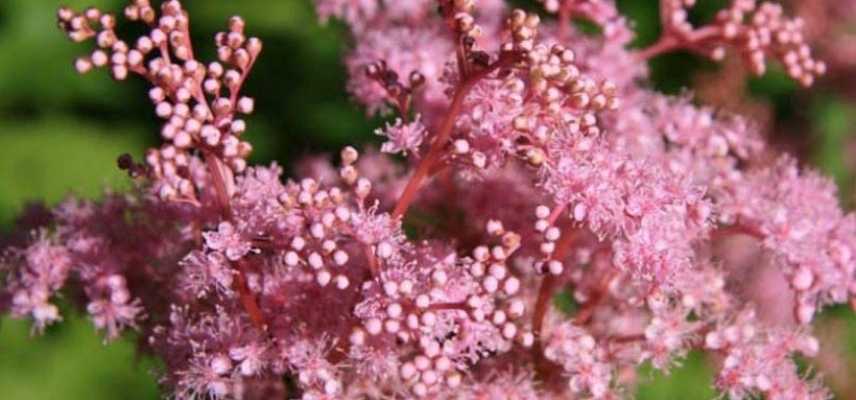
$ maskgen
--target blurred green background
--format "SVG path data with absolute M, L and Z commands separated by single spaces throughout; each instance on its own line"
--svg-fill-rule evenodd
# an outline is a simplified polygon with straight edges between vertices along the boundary
M 8 230 L 26 200 L 43 199 L 53 203 L 70 193 L 96 198 L 106 187 L 127 188 L 127 180 L 115 166 L 116 155 L 125 152 L 136 154 L 157 143 L 157 123 L 145 94 L 145 83 L 134 79 L 118 85 L 101 72 L 78 77 L 70 62 L 88 47 L 67 42 L 55 26 L 56 0 L 0 0 L 0 230 Z M 266 47 L 244 91 L 257 99 L 257 111 L 248 120 L 248 139 L 255 145 L 254 162 L 278 161 L 284 166 L 306 154 L 335 151 L 345 144 L 376 142 L 372 129 L 382 121 L 368 120 L 344 92 L 345 78 L 340 58 L 348 43 L 341 25 L 319 26 L 308 0 L 184 0 L 192 15 L 192 32 L 199 54 L 212 54 L 211 37 L 234 12 L 246 18 L 249 33 L 262 38 Z M 0 319 L 0 397 L 7 399 L 149 399 L 158 397 L 153 361 L 135 357 L 132 338 L 105 346 L 84 318 L 66 310 L 67 322 L 50 328 L 42 337 L 30 337 L 27 322 Z M 842 189 L 842 202 L 852 204 L 852 170 L 855 98 L 835 84 L 822 85 L 812 92 L 801 91 L 776 70 L 764 77 L 741 81 L 746 99 L 767 110 L 774 142 L 834 176 Z M 701 356 L 693 354 L 667 377 L 642 367 L 639 399 L 713 399 L 711 368 Z M 700 74 L 709 74 L 708 81 L 732 72 L 688 54 L 673 54 L 652 61 L 652 76 L 657 89 L 676 94 L 697 85 Z M 836 342 L 833 351 L 851 356 L 837 358 L 852 369 L 856 352 L 856 323 L 850 311 L 838 309 L 826 313 L 819 329 Z M 652 42 L 658 34 L 656 0 L 625 0 L 618 3 L 639 29 L 638 46 Z M 119 0 L 72 0 L 65 3 L 77 9 L 91 5 L 119 12 L 125 3 Z M 844 379 L 829 379 L 841 399 L 856 399 L 846 372 Z M 706 19 L 725 1 L 703 0 L 694 18 Z M 516 1 L 518 5 L 532 7 L 532 2 Z M 828 373 L 822 364 L 815 369 Z

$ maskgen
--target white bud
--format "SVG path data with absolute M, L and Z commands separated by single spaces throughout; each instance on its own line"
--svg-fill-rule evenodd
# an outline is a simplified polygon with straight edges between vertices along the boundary
M 502 329 L 502 336 L 509 340 L 513 339 L 516 336 L 517 332 L 517 327 L 513 323 L 509 322 L 504 325 Z
M 333 258 L 335 263 L 339 266 L 346 264 L 349 258 L 347 253 L 341 250 L 338 250 L 334 253 Z
M 382 329 L 382 323 L 379 319 L 373 318 L 366 322 L 365 327 L 367 332 L 371 335 L 376 335 L 380 333 Z
M 311 267 L 315 269 L 320 269 L 323 265 L 323 260 L 321 256 L 316 252 L 314 252 L 310 254 L 308 258 L 308 262 Z
M 487 276 L 489 277 L 486 277 L 483 283 L 484 288 L 487 292 L 492 293 L 496 292 L 498 288 L 499 283 L 497 279 L 496 278 L 492 276 Z
M 338 275 L 336 278 L 336 286 L 339 290 L 343 290 L 347 288 L 348 288 L 350 283 L 348 278 L 346 276 L 342 275 Z
M 230 372 L 232 368 L 232 362 L 227 356 L 223 355 L 219 355 L 213 357 L 210 363 L 211 371 L 218 375 L 224 375 Z
M 427 308 L 430 304 L 430 299 L 427 295 L 423 294 L 422 294 L 418 296 L 417 297 L 415 302 L 417 307 L 422 308 Z
M 510 296 L 516 294 L 520 287 L 520 281 L 515 277 L 510 277 L 504 282 L 503 289 L 506 294 Z
M 323 270 L 316 275 L 316 280 L 319 285 L 323 287 L 324 287 L 329 284 L 332 278 L 332 274 L 329 271 Z
M 447 281 L 448 280 L 447 275 L 443 270 L 437 270 L 432 274 L 432 278 L 435 284 L 439 286 L 445 285 Z
M 436 322 L 436 314 L 432 312 L 428 312 L 424 313 L 421 318 L 421 320 L 422 324 L 428 327 L 429 327 L 433 326 Z
M 253 112 L 254 106 L 254 100 L 249 97 L 243 97 L 238 100 L 237 107 L 238 111 L 244 114 L 249 114 Z
M 383 284 L 383 288 L 386 295 L 392 297 L 396 296 L 399 289 L 398 285 L 396 282 L 392 281 L 388 281 Z
M 385 321 L 384 326 L 385 329 L 388 333 L 393 334 L 399 332 L 401 325 L 400 327 L 400 322 L 396 320 L 389 319 Z
M 393 253 L 393 248 L 391 244 L 385 241 L 381 241 L 377 246 L 376 252 L 378 257 L 385 259 L 391 257 Z
M 415 376 L 417 372 L 416 368 L 414 364 L 410 362 L 407 362 L 401 365 L 400 371 L 400 375 L 404 380 L 408 380 Z
M 559 229 L 555 227 L 551 227 L 546 230 L 545 234 L 545 238 L 549 241 L 555 241 L 559 239 L 561 233 Z
M 795 289 L 800 290 L 806 290 L 810 288 L 814 280 L 814 276 L 812 272 L 809 268 L 803 266 L 798 269 L 792 278 L 792 284 Z
M 397 318 L 401 316 L 403 310 L 401 305 L 397 303 L 391 303 L 387 308 L 387 315 L 391 318 Z
M 497 220 L 489 220 L 487 223 L 486 229 L 488 234 L 495 235 L 500 235 L 504 231 L 503 226 L 501 222 Z
M 469 142 L 463 139 L 459 139 L 454 142 L 454 150 L 456 154 L 461 155 L 465 154 L 469 152 L 470 148 Z
M 548 268 L 549 272 L 553 275 L 561 275 L 563 271 L 563 266 L 561 262 L 556 260 L 550 260 L 548 263 Z

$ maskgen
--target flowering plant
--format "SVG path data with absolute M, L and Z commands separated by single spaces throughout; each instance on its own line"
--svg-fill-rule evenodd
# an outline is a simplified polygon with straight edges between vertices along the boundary
M 623 398 L 633 384 L 633 372 L 642 362 L 667 371 L 692 349 L 711 353 L 720 367 L 714 385 L 729 398 L 824 399 L 830 396 L 821 383 L 798 372 L 795 355 L 813 356 L 821 346 L 809 331 L 816 312 L 825 305 L 852 302 L 856 291 L 856 217 L 841 210 L 833 183 L 769 148 L 750 121 L 693 103 L 689 96 L 669 97 L 646 88 L 648 58 L 680 48 L 718 59 L 736 51 L 754 73 L 764 74 L 769 59 L 780 63 L 791 78 L 808 87 L 827 70 L 804 41 L 802 20 L 788 18 L 775 3 L 734 0 L 709 24 L 695 27 L 687 16 L 694 0 L 661 0 L 662 37 L 648 49 L 628 49 L 634 33 L 610 0 L 544 0 L 549 21 L 496 0 L 316 0 L 321 19 L 339 18 L 349 26 L 354 45 L 346 58 L 349 93 L 371 113 L 395 114 L 395 119 L 375 132 L 387 140 L 378 151 L 343 148 L 336 167 L 314 158 L 300 165 L 303 176 L 283 182 L 279 165 L 248 166 L 252 146 L 241 138 L 255 102 L 240 91 L 262 50 L 261 40 L 246 35 L 244 20 L 234 16 L 216 37 L 217 62 L 199 62 L 189 36 L 189 16 L 178 0 L 167 0 L 157 9 L 147 0 L 133 0 L 123 15 L 148 27 L 145 34 L 130 42 L 117 37 L 115 16 L 93 8 L 78 13 L 62 7 L 58 13 L 59 25 L 74 42 L 93 40 L 98 48 L 73 63 L 80 73 L 104 67 L 119 81 L 136 74 L 153 84 L 148 95 L 161 122 L 162 146 L 148 150 L 141 162 L 122 154 L 117 163 L 138 185 L 129 193 L 109 193 L 99 202 L 70 198 L 26 229 L 27 237 L 3 252 L 0 310 L 32 319 L 35 332 L 61 319 L 55 300 L 62 292 L 83 308 L 109 341 L 130 327 L 142 333 L 141 350 L 163 360 L 162 385 L 177 398 L 509 398 Z M 552 301 L 559 292 L 571 292 L 573 311 L 559 311 Z M 597 26 L 597 34 L 586 34 L 571 23 L 573 17 Z

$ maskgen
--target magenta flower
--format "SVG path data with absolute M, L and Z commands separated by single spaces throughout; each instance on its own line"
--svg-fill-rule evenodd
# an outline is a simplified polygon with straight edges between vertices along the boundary
M 97 48 L 74 63 L 80 73 L 104 67 L 119 81 L 136 75 L 148 81 L 163 144 L 146 152 L 141 163 L 124 154 L 118 163 L 136 182 L 135 190 L 96 201 L 66 200 L 21 243 L 3 250 L 0 310 L 32 321 L 36 332 L 62 319 L 54 300 L 71 286 L 69 300 L 85 312 L 109 340 L 130 328 L 139 332 L 141 350 L 162 360 L 161 384 L 178 399 L 299 397 L 304 399 L 447 398 L 466 399 L 623 398 L 634 384 L 634 371 L 642 362 L 667 371 L 693 349 L 716 355 L 717 377 L 711 384 L 730 399 L 828 399 L 820 379 L 802 377 L 792 357 L 814 355 L 823 344 L 811 336 L 811 321 L 824 306 L 856 301 L 856 217 L 840 208 L 832 181 L 768 147 L 749 120 L 649 90 L 646 60 L 669 50 L 690 49 L 718 60 L 726 50 L 737 51 L 755 73 L 764 73 L 768 59 L 780 62 L 791 77 L 808 87 L 826 71 L 805 43 L 801 19 L 790 19 L 774 3 L 734 0 L 707 26 L 693 26 L 687 16 L 694 0 L 661 1 L 663 36 L 648 49 L 628 49 L 634 32 L 610 0 L 545 0 L 544 7 L 558 18 L 542 21 L 538 14 L 510 9 L 500 0 L 316 0 L 320 20 L 339 18 L 349 25 L 353 48 L 345 57 L 351 95 L 369 111 L 395 115 L 378 133 L 386 139 L 381 152 L 344 147 L 335 166 L 320 155 L 298 164 L 298 177 L 284 178 L 281 166 L 248 166 L 252 146 L 241 137 L 255 102 L 240 91 L 262 48 L 261 40 L 247 36 L 243 19 L 234 16 L 215 38 L 217 62 L 200 62 L 189 38 L 189 15 L 178 0 L 166 0 L 157 9 L 147 0 L 135 0 L 123 11 L 127 20 L 143 22 L 147 32 L 132 41 L 118 38 L 116 17 L 92 7 L 80 13 L 61 8 L 59 25 L 73 41 L 93 40 Z M 568 314 L 552 306 L 559 291 L 570 293 L 577 307 Z M 582 35 L 569 19 L 582 18 L 600 27 L 602 35 Z

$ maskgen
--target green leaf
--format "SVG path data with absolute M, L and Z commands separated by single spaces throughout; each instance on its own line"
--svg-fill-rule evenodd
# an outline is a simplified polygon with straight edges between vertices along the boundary
M 847 103 L 840 99 L 832 98 L 818 100 L 811 109 L 811 118 L 813 126 L 813 131 L 817 133 L 813 138 L 815 143 L 814 151 L 812 155 L 812 162 L 826 174 L 834 178 L 839 188 L 839 193 L 846 203 L 851 192 L 853 180 L 852 168 L 848 166 L 847 160 L 850 156 L 848 149 L 848 143 L 856 132 L 856 120 L 853 116 L 856 105 Z
M 0 190 L 0 225 L 8 224 L 28 200 L 42 200 L 53 204 L 71 192 L 86 197 L 95 197 L 107 187 L 116 189 L 129 188 L 130 181 L 125 174 L 116 167 L 116 157 L 122 153 L 141 154 L 143 147 L 140 138 L 144 136 L 138 131 L 117 127 L 108 128 L 100 125 L 89 125 L 73 120 L 52 119 L 35 122 L 0 124 L 0 149 L 4 149 L 0 161 L 0 182 L 4 182 Z
M 667 375 L 660 371 L 656 370 L 648 364 L 644 365 L 638 371 L 643 383 L 638 387 L 637 400 L 673 400 L 696 399 L 713 399 L 717 395 L 712 386 L 713 382 L 713 371 L 701 352 L 691 352 L 686 359 L 682 361 L 680 366 L 673 367 Z
M 136 356 L 133 341 L 122 340 L 105 345 L 90 323 L 80 317 L 66 315 L 66 320 L 59 326 L 43 336 L 30 336 L 30 321 L 14 320 L 7 318 L 0 320 L 0 388 L 3 398 L 20 400 L 71 399 L 105 400 L 112 399 L 154 399 L 159 397 L 155 378 L 150 372 L 154 365 L 153 361 L 141 360 Z

